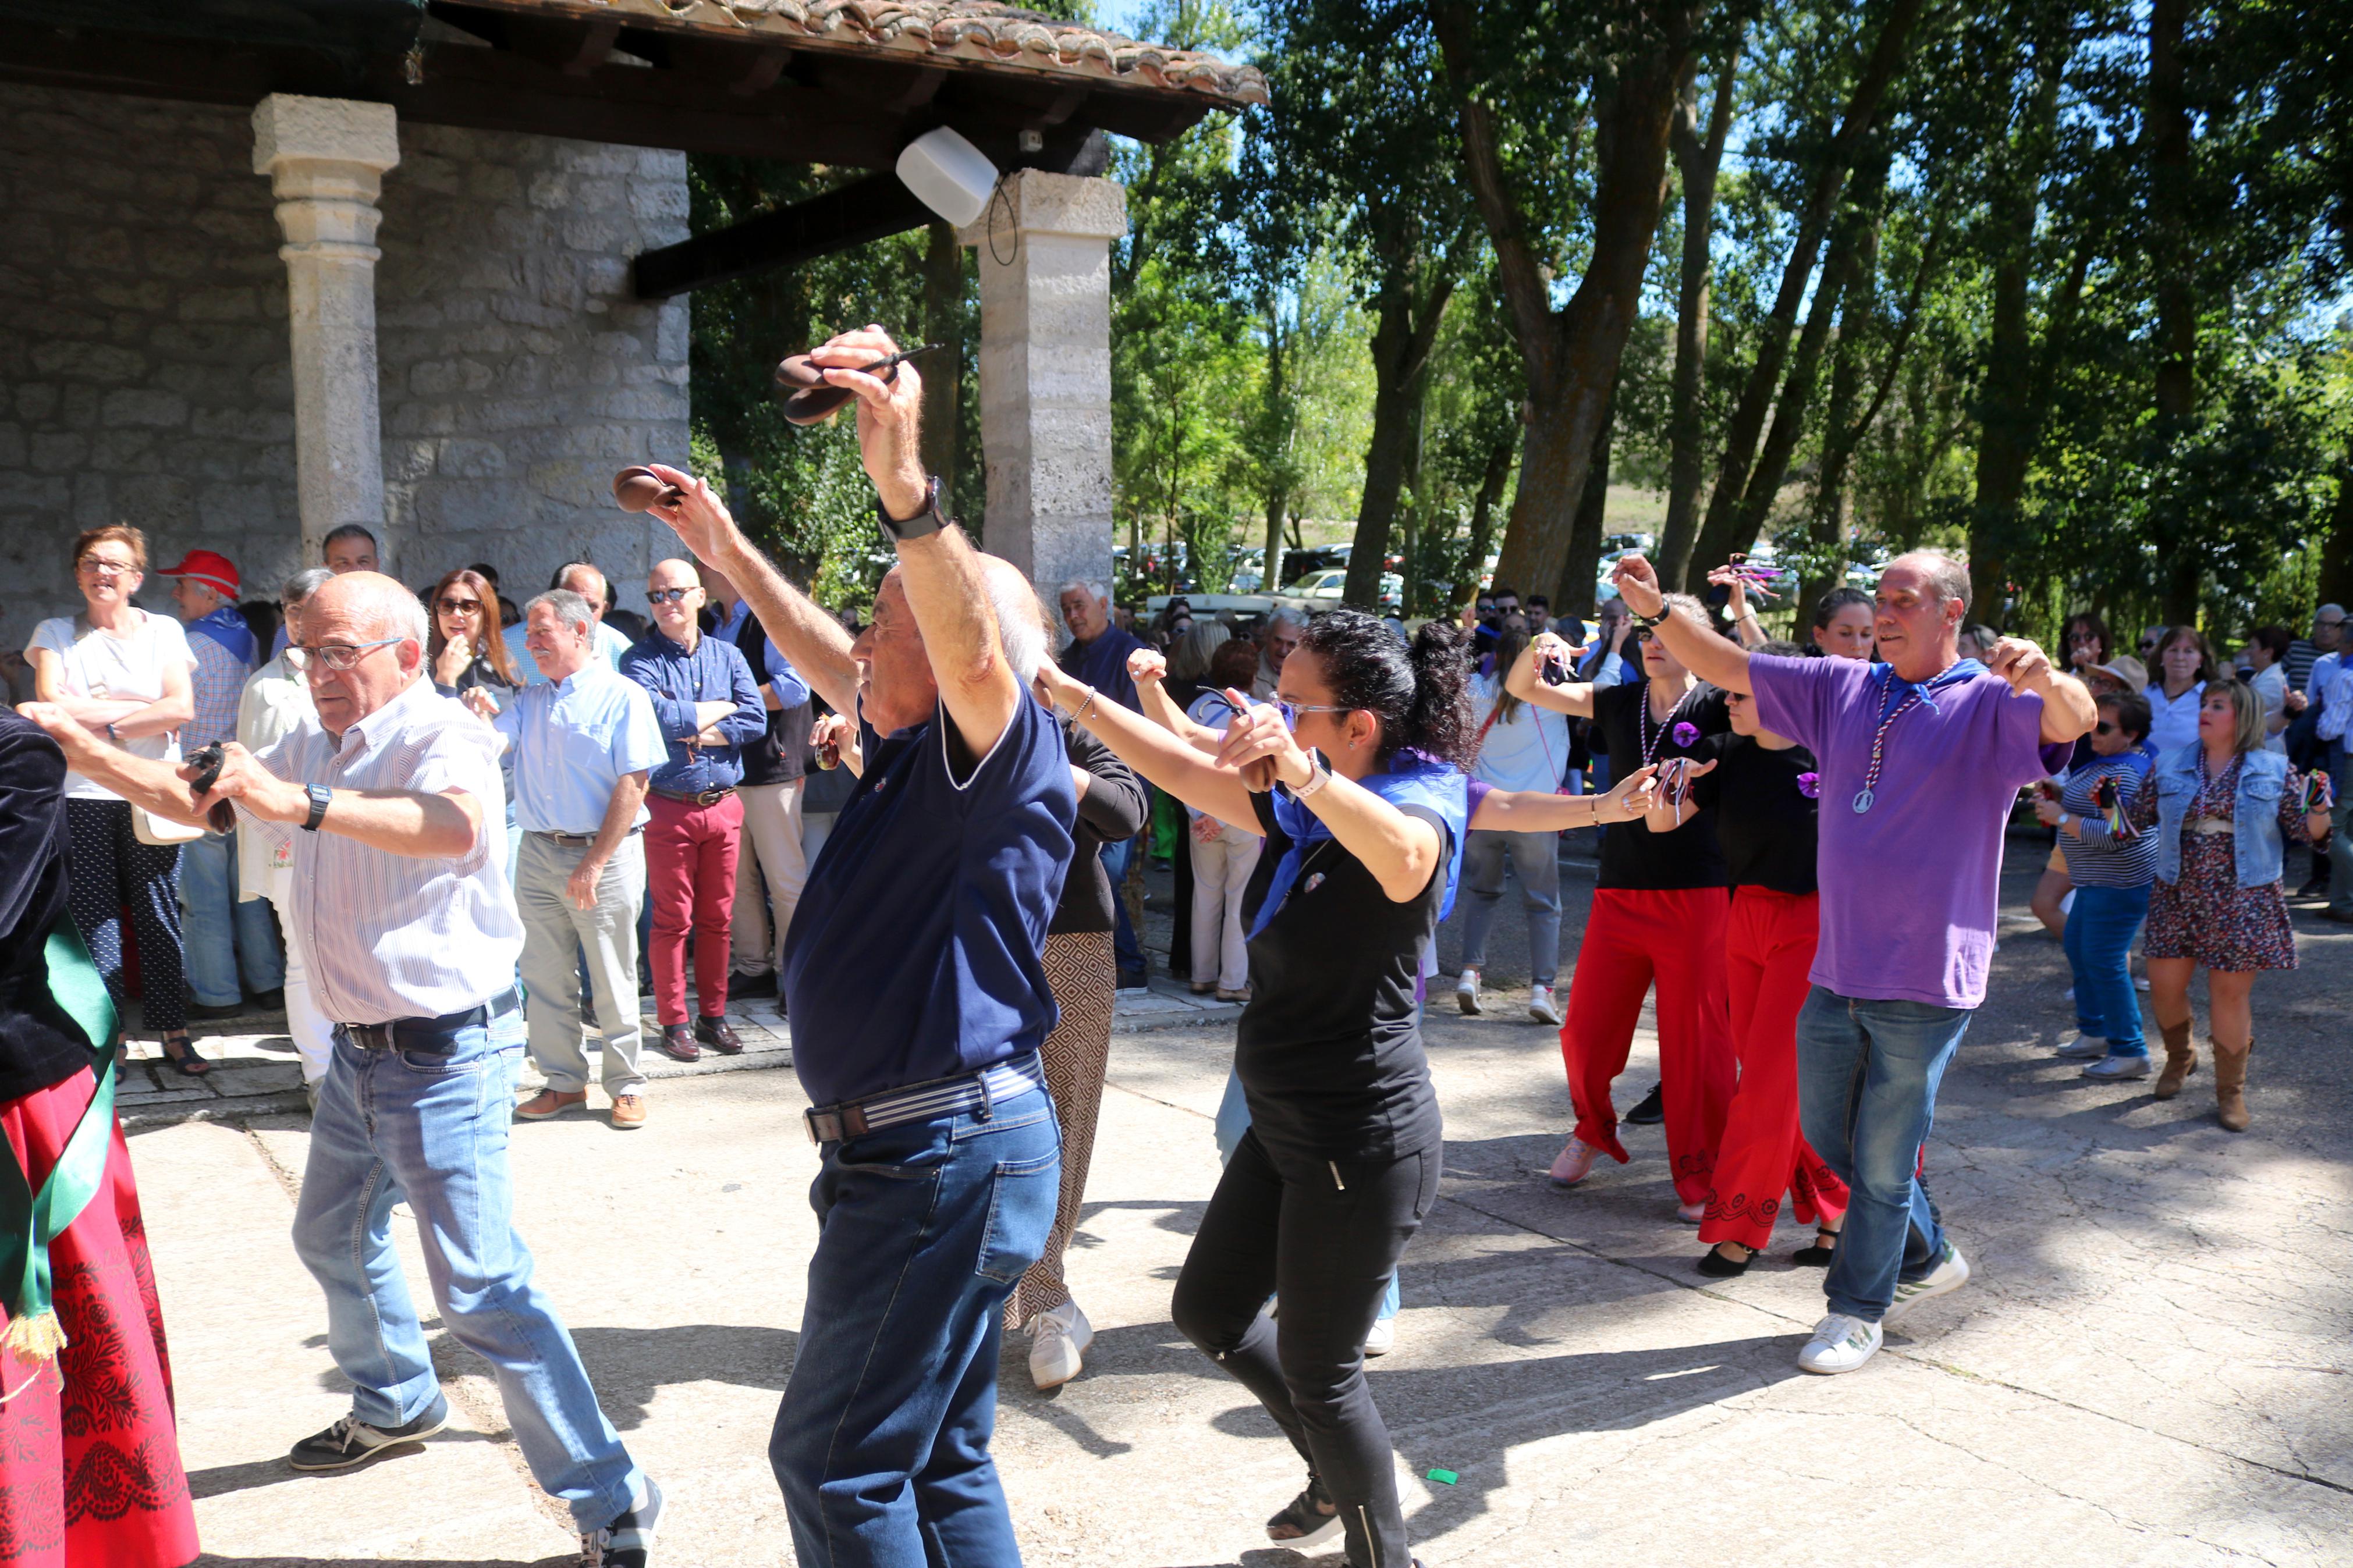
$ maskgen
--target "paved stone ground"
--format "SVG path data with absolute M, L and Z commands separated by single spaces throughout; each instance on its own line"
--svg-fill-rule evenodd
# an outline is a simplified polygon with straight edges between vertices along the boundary
M 1948 1080 L 1929 1163 L 1942 1208 L 1978 1273 L 1969 1289 L 1920 1310 L 1861 1374 L 1808 1379 L 1791 1359 L 1820 1310 L 1820 1275 L 1787 1265 L 1794 1230 L 1739 1281 L 1702 1280 L 1693 1235 L 1674 1222 L 1657 1131 L 1634 1132 L 1635 1160 L 1565 1195 L 1537 1179 L 1568 1125 L 1555 1034 L 1508 1008 L 1476 1019 L 1434 1011 L 1429 1035 L 1449 1124 L 1445 1194 L 1406 1261 L 1398 1347 L 1372 1374 L 1398 1452 L 1418 1552 L 1430 1567 L 1608 1563 L 2353 1563 L 2353 1405 L 2348 1405 L 2349 1093 L 2343 1045 L 2353 932 L 2299 916 L 2306 967 L 2259 986 L 2254 1131 L 2235 1138 L 2212 1124 L 2209 1078 L 2162 1107 L 2135 1086 L 2089 1086 L 2047 1054 L 2071 1029 L 2063 959 L 2023 911 L 2040 850 L 2019 842 L 1994 994 Z M 815 1163 L 788 1072 L 687 1073 L 655 1083 L 651 1125 L 627 1137 L 584 1115 L 516 1130 L 519 1219 L 613 1417 L 673 1501 L 661 1562 L 701 1568 L 793 1561 L 764 1442 L 793 1353 L 812 1223 L 802 1194 Z M 525 1479 L 483 1366 L 432 1326 L 459 1420 L 421 1453 L 341 1477 L 295 1478 L 280 1456 L 348 1406 L 323 1345 L 319 1297 L 284 1239 L 306 1138 L 304 1120 L 213 1100 L 204 1120 L 150 1106 L 133 1140 L 175 1354 L 184 1445 L 211 1563 L 287 1568 L 389 1561 L 420 1568 L 512 1568 L 565 1561 L 565 1519 Z M 1230 1054 L 1229 1027 L 1123 1025 L 1072 1278 L 1099 1331 L 1087 1376 L 1050 1396 L 1029 1389 L 1020 1344 L 1008 1345 L 997 1449 L 1029 1562 L 1121 1568 L 1282 1568 L 1303 1560 L 1265 1543 L 1260 1522 L 1298 1487 L 1298 1467 L 1267 1419 L 1168 1326 L 1167 1288 L 1217 1171 L 1208 1127 Z M 1523 931 L 1509 913 L 1491 947 L 1491 985 L 1525 984 Z M 1591 873 L 1566 878 L 1572 952 Z M 1181 998 L 1130 1002 L 1134 1023 L 1184 1014 Z M 1639 1094 L 1656 1062 L 1646 1038 L 1622 1086 Z M 403 1222 L 411 1279 L 425 1278 Z

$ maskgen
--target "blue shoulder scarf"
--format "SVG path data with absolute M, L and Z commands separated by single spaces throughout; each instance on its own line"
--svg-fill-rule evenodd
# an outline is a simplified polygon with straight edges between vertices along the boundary
M 185 632 L 206 637 L 223 647 L 248 668 L 255 663 L 256 640 L 243 616 L 234 606 L 225 605 L 197 620 L 185 625 Z
M 1451 913 L 1457 890 L 1469 811 L 1466 775 L 1459 769 L 1419 752 L 1401 748 L 1392 759 L 1389 769 L 1356 782 L 1398 808 L 1418 805 L 1436 814 L 1446 826 L 1449 837 L 1440 920 Z M 1306 805 L 1278 790 L 1271 804 L 1276 822 L 1291 841 L 1273 875 L 1250 934 L 1253 937 L 1262 931 L 1283 905 L 1310 852 L 1335 836 Z

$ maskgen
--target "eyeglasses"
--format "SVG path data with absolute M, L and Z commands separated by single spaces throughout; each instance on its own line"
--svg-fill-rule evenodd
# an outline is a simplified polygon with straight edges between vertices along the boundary
M 1659 640 L 1655 630 L 1646 627 L 1635 629 L 1633 636 L 1637 643 L 1650 643 Z
M 76 562 L 77 570 L 92 574 L 125 574 L 141 573 L 143 569 L 132 562 L 90 556 L 84 556 Z
M 395 637 L 356 645 L 332 644 L 311 647 L 299 645 L 290 646 L 286 652 L 288 662 L 294 668 L 314 677 L 322 669 L 343 672 L 353 669 L 367 653 L 378 648 L 395 645 L 409 639 Z
M 649 590 L 646 596 L 649 603 L 656 605 L 681 602 L 686 595 L 694 590 L 687 588 L 671 588 L 664 590 Z
M 1356 710 L 1348 707 L 1329 705 L 1297 704 L 1278 700 L 1274 704 L 1287 729 L 1294 729 L 1299 715 L 1305 713 L 1348 713 Z
M 1735 703 L 1745 702 L 1751 700 L 1750 694 L 1728 689 L 1725 693 L 1725 700 L 1728 705 Z
M 438 609 L 444 612 L 458 611 L 478 611 L 483 606 L 480 599 L 462 599 L 445 596 L 437 601 Z

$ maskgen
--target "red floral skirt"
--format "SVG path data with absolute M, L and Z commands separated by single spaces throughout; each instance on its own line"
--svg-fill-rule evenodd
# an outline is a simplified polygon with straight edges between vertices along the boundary
M 199 1552 L 192 1501 L 180 1458 L 164 1333 L 130 1157 L 119 1125 L 113 1133 L 105 1178 L 85 1209 L 51 1245 L 54 1305 L 69 1342 L 55 1363 L 37 1363 L 0 1352 L 0 1563 L 12 1568 L 181 1568 Z M 94 1080 L 79 1072 L 58 1085 L 0 1105 L 0 1124 L 36 1191 L 46 1179 L 90 1100 Z

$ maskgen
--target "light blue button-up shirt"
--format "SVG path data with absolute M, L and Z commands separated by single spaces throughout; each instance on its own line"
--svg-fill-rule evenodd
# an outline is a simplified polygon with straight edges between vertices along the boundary
M 527 685 L 545 684 L 547 679 L 539 669 L 526 645 L 527 623 L 518 622 L 503 630 L 503 637 L 518 677 Z M 592 636 L 595 650 L 607 667 L 617 671 L 620 658 L 633 645 L 625 634 L 597 619 Z
M 614 791 L 622 774 L 656 769 L 667 761 L 667 747 L 648 691 L 636 682 L 616 673 L 598 658 L 559 683 L 543 680 L 511 695 L 494 723 L 512 749 L 517 824 L 523 830 L 581 836 L 596 834 L 603 822 Z M 642 826 L 649 816 L 641 805 L 632 825 Z

